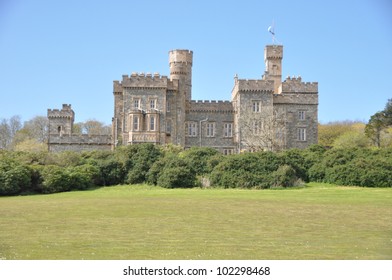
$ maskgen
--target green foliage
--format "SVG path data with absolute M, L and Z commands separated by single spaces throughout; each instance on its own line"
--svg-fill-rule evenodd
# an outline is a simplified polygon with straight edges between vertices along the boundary
M 351 185 L 371 187 L 392 187 L 392 148 L 371 149 L 365 148 L 333 148 L 328 150 L 320 145 L 314 145 L 305 150 L 293 149 L 277 153 L 269 152 L 246 153 L 237 155 L 224 156 L 215 150 L 208 148 L 194 148 L 184 151 L 180 151 L 174 146 L 167 149 L 149 144 L 143 144 L 118 148 L 115 152 L 107 151 L 99 151 L 79 153 L 69 152 L 60 153 L 8 151 L 0 150 L 0 195 L 12 195 L 38 192 L 45 193 L 51 193 L 75 190 L 84 190 L 96 186 L 107 186 L 126 183 L 147 183 L 153 185 L 159 185 L 165 188 L 187 188 L 197 186 L 198 178 L 202 177 L 210 182 L 211 186 L 227 188 L 251 188 L 262 189 L 274 187 L 292 187 L 301 182 L 315 181 L 343 185 Z
M 162 187 L 167 188 L 190 188 L 196 186 L 196 175 L 195 170 L 191 167 L 190 162 L 183 159 L 183 158 L 172 156 L 165 160 L 165 164 L 161 170 L 157 175 L 157 184 Z
M 354 131 L 349 131 L 337 137 L 333 143 L 333 147 L 336 148 L 350 148 L 354 147 L 365 148 L 369 146 L 369 140 L 366 136 L 363 131 L 353 130 Z
M 75 189 L 82 190 L 90 188 L 97 184 L 98 181 L 99 183 L 100 177 L 100 171 L 98 167 L 88 164 L 84 164 L 86 165 L 75 166 L 77 167 L 71 167 L 67 169 L 67 172 L 70 178 L 71 190 Z
M 31 186 L 31 172 L 29 168 L 16 162 L 11 159 L 1 158 L 0 165 L 0 195 L 12 195 L 20 193 L 21 191 L 28 190 Z
M 191 164 L 197 175 L 201 175 L 209 173 L 213 170 L 209 168 L 208 162 L 211 158 L 219 153 L 216 149 L 207 147 L 191 147 L 191 148 L 180 153 L 179 156 L 183 158 Z
M 123 164 L 124 170 L 126 174 L 125 182 L 130 184 L 141 183 L 146 181 L 146 177 L 149 170 L 155 161 L 157 161 L 161 156 L 161 151 L 156 145 L 150 144 L 141 144 L 137 145 L 131 145 L 119 148 L 116 152 L 119 161 Z
M 295 185 L 298 180 L 297 175 L 296 177 L 296 172 L 292 166 L 288 165 L 282 165 L 275 171 L 271 174 L 272 180 L 272 186 L 275 187 L 290 187 L 295 186 Z
M 273 185 L 273 181 L 271 174 L 278 169 L 282 162 L 278 155 L 272 152 L 259 152 L 257 153 L 247 153 L 234 156 L 226 157 L 215 167 L 210 176 L 211 184 L 214 185 L 226 188 L 268 188 Z
M 321 161 L 313 165 L 309 170 L 309 176 L 311 181 L 325 182 L 342 185 L 350 185 L 370 187 L 392 187 L 392 149 L 386 149 L 372 150 L 368 149 L 333 149 L 325 153 Z
M 39 186 L 39 190 L 43 193 L 47 193 L 45 194 L 51 193 L 62 192 L 71 190 L 72 179 L 67 171 L 63 168 L 58 166 L 52 165 L 47 165 L 42 169 L 41 173 L 42 179 L 42 184 Z

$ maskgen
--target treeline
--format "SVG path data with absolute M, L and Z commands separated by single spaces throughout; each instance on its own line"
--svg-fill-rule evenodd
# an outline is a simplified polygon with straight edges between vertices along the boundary
M 309 181 L 326 182 L 335 184 L 374 187 L 392 187 L 392 148 L 373 149 L 361 148 L 329 149 L 316 145 L 304 150 L 293 149 L 277 153 L 269 152 L 248 153 L 226 156 L 211 148 L 192 148 L 187 150 L 174 146 L 156 146 L 149 143 L 120 147 L 114 151 L 96 151 L 79 153 L 73 152 L 54 153 L 40 152 L 0 151 L 0 195 L 11 195 L 37 193 L 50 193 L 88 189 L 99 186 L 108 186 L 120 184 L 128 184 L 145 183 L 166 188 L 189 188 L 203 186 L 230 188 L 249 188 L 260 189 L 297 186 Z

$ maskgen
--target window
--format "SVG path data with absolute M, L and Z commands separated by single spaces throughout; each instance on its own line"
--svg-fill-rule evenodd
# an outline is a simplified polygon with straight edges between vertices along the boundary
M 166 111 L 169 112 L 170 112 L 171 108 L 170 104 L 170 100 L 167 100 L 166 107 Z
M 261 121 L 256 121 L 256 120 L 252 122 L 252 125 L 253 135 L 259 135 L 261 131 Z
M 187 122 L 186 125 L 186 135 L 189 137 L 196 137 L 197 135 L 197 122 Z
M 140 99 L 135 99 L 133 100 L 134 108 L 135 109 L 139 109 L 140 107 Z
M 214 137 L 215 135 L 215 123 L 207 123 L 206 128 L 206 137 Z
M 139 116 L 133 116 L 133 131 L 138 131 L 139 129 Z
M 233 149 L 224 149 L 223 152 L 224 155 L 229 155 L 233 154 Z
M 297 129 L 298 137 L 297 135 L 298 139 L 296 140 L 301 141 L 306 141 L 306 128 L 299 128 Z
M 166 131 L 167 133 L 171 133 L 171 120 L 167 120 L 166 123 Z
M 305 112 L 306 111 L 298 111 L 298 119 L 302 121 L 303 119 L 304 121 L 306 117 Z
M 155 129 L 156 125 L 156 117 L 154 116 L 150 116 L 149 129 L 151 131 L 155 131 L 156 127 Z
M 224 126 L 224 137 L 232 137 L 232 123 L 225 123 Z
M 261 110 L 261 101 L 252 101 L 252 111 L 255 112 L 260 112 Z
M 150 109 L 156 109 L 156 99 L 150 99 Z

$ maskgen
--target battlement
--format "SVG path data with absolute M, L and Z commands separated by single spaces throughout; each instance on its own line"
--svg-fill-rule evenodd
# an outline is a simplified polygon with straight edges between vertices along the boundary
M 228 101 L 218 100 L 192 100 L 187 102 L 187 110 L 191 112 L 208 112 L 229 113 L 233 113 L 234 109 L 233 108 L 232 102 Z
M 169 51 L 169 63 L 181 63 L 188 64 L 192 65 L 193 61 L 193 51 L 189 50 L 182 50 L 176 49 L 178 50 L 173 50 Z
M 167 88 L 168 80 L 168 76 L 162 76 L 158 73 L 155 72 L 154 74 L 141 72 L 140 73 L 134 72 L 130 76 L 126 75 L 122 75 L 122 82 L 114 81 L 113 84 L 114 89 L 114 93 L 121 92 L 124 87 L 134 87 L 155 88 Z
M 282 59 L 283 57 L 283 46 L 281 45 L 267 45 L 265 48 L 264 56 L 265 60 L 270 59 Z
M 278 92 L 279 94 L 284 93 L 318 93 L 318 82 L 302 82 L 302 78 L 300 76 L 296 77 L 292 77 L 288 76 L 284 82 L 279 86 Z
M 50 118 L 68 118 L 73 119 L 74 117 L 74 112 L 71 107 L 71 104 L 63 104 L 61 110 L 57 109 L 48 109 L 47 112 L 47 117 Z
M 251 91 L 253 92 L 258 91 L 262 91 L 273 92 L 274 90 L 274 82 L 270 80 L 260 80 L 254 79 L 250 80 L 246 79 L 238 79 L 237 78 L 236 83 L 238 83 L 238 91 Z

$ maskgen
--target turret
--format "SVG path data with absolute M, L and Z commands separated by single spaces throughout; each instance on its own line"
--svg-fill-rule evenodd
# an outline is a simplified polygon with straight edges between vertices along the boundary
M 264 54 L 265 68 L 265 74 L 263 75 L 263 79 L 266 80 L 270 80 L 274 81 L 274 93 L 277 94 L 278 92 L 279 87 L 281 83 L 282 73 L 282 66 L 283 50 L 283 46 L 281 45 L 267 45 L 265 48 Z
M 176 79 L 179 80 L 180 89 L 179 90 L 180 92 L 185 94 L 187 100 L 191 101 L 192 77 L 192 70 L 193 56 L 193 52 L 188 50 L 173 50 L 169 52 L 170 79 L 172 80 Z
M 47 115 L 49 122 L 49 134 L 71 135 L 72 134 L 74 119 L 74 112 L 71 107 L 71 104 L 63 104 L 61 110 L 56 109 L 50 110 L 52 109 L 48 109 Z

